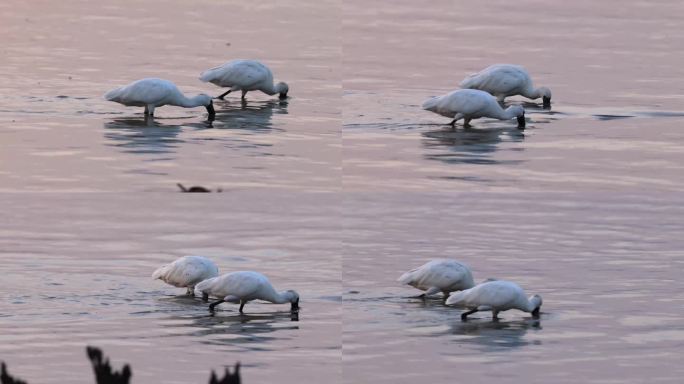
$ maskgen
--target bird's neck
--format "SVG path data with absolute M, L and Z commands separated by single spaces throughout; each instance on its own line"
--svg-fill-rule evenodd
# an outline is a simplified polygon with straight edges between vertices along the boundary
M 492 117 L 494 117 L 502 120 L 506 120 L 511 119 L 515 117 L 517 117 L 512 107 L 512 106 L 505 109 L 499 106 L 494 112 Z
M 542 93 L 540 89 L 539 88 L 535 88 L 531 86 L 529 86 L 521 92 L 521 95 L 527 98 L 532 99 L 536 99 L 540 97 L 542 97 Z
M 272 295 L 272 300 L 269 300 L 272 302 L 278 304 L 288 303 L 291 302 L 291 293 L 288 291 L 276 292 L 274 291 Z
M 186 96 L 182 94 L 178 96 L 176 100 L 177 104 L 175 105 L 190 108 L 191 108 L 203 105 L 203 103 L 199 95 L 191 98 L 186 97 Z

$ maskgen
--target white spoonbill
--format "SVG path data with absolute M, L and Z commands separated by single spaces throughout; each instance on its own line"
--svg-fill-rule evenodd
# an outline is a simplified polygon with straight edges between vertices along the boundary
M 135 81 L 127 85 L 112 90 L 103 95 L 106 100 L 117 102 L 126 106 L 132 106 L 145 107 L 144 114 L 153 116 L 155 108 L 167 105 L 173 105 L 188 108 L 192 108 L 202 106 L 206 107 L 208 113 L 211 119 L 216 114 L 213 105 L 212 98 L 206 94 L 202 94 L 189 98 L 184 95 L 173 82 L 167 80 L 155 78 L 147 78 Z
M 183 287 L 187 288 L 188 294 L 194 294 L 194 287 L 200 282 L 207 279 L 218 276 L 218 268 L 214 262 L 207 258 L 200 256 L 184 256 L 169 264 L 163 266 L 154 271 L 152 275 L 153 279 L 159 279 L 175 287 Z
M 433 295 L 439 292 L 443 293 L 445 298 L 448 297 L 450 292 L 468 289 L 475 285 L 471 271 L 468 266 L 455 260 L 447 259 L 436 259 L 426 263 L 419 267 L 405 273 L 398 279 L 398 281 L 424 291 L 423 297 Z
M 451 295 L 446 301 L 446 305 L 454 305 L 468 308 L 470 310 L 461 314 L 461 320 L 466 321 L 468 315 L 480 311 L 492 311 L 494 320 L 498 319 L 497 313 L 511 309 L 517 309 L 526 312 L 531 312 L 534 317 L 538 317 L 542 303 L 542 298 L 538 295 L 532 296 L 528 299 L 522 288 L 518 285 L 512 282 L 500 280 L 493 280 L 478 285 L 472 288 Z
M 498 101 L 503 102 L 506 96 L 521 95 L 530 99 L 542 98 L 544 108 L 550 108 L 551 91 L 545 87 L 535 88 L 531 79 L 526 69 L 521 66 L 508 64 L 497 64 L 488 67 L 477 73 L 468 76 L 459 84 L 462 88 L 483 90 L 497 97 Z
M 241 90 L 243 101 L 247 92 L 257 90 L 261 91 L 269 95 L 279 94 L 279 99 L 286 99 L 289 88 L 285 82 L 280 82 L 274 85 L 272 72 L 267 66 L 256 60 L 234 60 L 207 70 L 201 73 L 200 80 L 204 82 L 209 82 L 220 87 L 229 87 L 230 89 L 216 98 L 222 99 L 231 92 Z
M 524 108 L 518 105 L 514 105 L 509 107 L 504 110 L 492 95 L 484 91 L 467 89 L 459 89 L 444 95 L 431 98 L 423 103 L 423 109 L 448 117 L 453 118 L 451 125 L 455 127 L 456 120 L 464 119 L 464 127 L 469 127 L 470 120 L 482 117 L 488 117 L 503 120 L 513 119 L 517 117 L 518 127 L 523 129 L 525 125 Z
M 298 311 L 299 297 L 298 293 L 292 290 L 277 292 L 271 284 L 266 276 L 260 273 L 252 271 L 239 271 L 226 274 L 203 281 L 195 286 L 195 292 L 202 295 L 203 299 L 207 301 L 209 296 L 219 298 L 219 300 L 210 304 L 209 309 L 213 311 L 215 306 L 224 302 L 239 303 L 240 305 L 239 311 L 243 314 L 243 308 L 247 302 L 256 299 L 278 304 L 287 303 L 291 303 L 291 311 Z

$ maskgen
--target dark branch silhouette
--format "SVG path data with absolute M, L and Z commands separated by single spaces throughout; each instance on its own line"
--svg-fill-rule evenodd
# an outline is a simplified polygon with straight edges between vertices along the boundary
M 8 372 L 6 368 L 6 365 L 3 361 L 0 368 L 0 383 L 3 384 L 27 384 L 26 382 L 16 378 L 12 377 Z M 239 384 L 239 380 L 238 378 L 238 382 Z
M 130 384 L 132 373 L 130 366 L 126 363 L 120 372 L 113 371 L 109 361 L 98 347 L 86 347 L 88 358 L 90 359 L 95 375 L 97 384 Z M 240 363 L 238 362 L 235 366 L 233 373 L 231 373 L 229 368 L 225 368 L 225 373 L 223 379 L 218 379 L 214 371 L 212 370 L 209 384 L 241 384 L 240 374 L 239 376 Z M 0 384 L 28 384 L 24 381 L 13 377 L 7 371 L 6 365 L 3 361 L 0 366 Z
M 239 374 L 240 363 L 238 362 L 235 367 L 233 374 L 231 374 L 229 368 L 225 368 L 225 376 L 219 380 L 216 376 L 213 370 L 210 379 L 209 384 L 240 384 L 241 382 Z
M 101 349 L 94 347 L 87 347 L 87 354 L 91 362 L 96 378 L 97 384 L 129 384 L 132 375 L 130 367 L 127 363 L 120 372 L 113 372 L 108 359 L 104 358 Z

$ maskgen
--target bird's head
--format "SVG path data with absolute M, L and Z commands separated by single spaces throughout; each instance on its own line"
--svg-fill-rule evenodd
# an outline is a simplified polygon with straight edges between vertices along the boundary
M 200 103 L 201 106 L 202 104 L 206 108 L 210 118 L 213 118 L 215 115 L 215 110 L 213 106 L 213 101 L 211 96 L 205 94 L 201 94 L 195 97 Z
M 546 108 L 550 108 L 551 104 L 551 99 L 552 95 L 550 89 L 545 87 L 539 87 L 538 91 L 542 98 L 543 102 L 543 107 Z
M 279 92 L 279 98 L 281 99 L 285 99 L 287 98 L 287 94 L 289 90 L 289 86 L 284 82 L 280 82 L 276 85 L 275 89 L 278 94 Z
M 526 124 L 525 119 L 525 111 L 523 107 L 519 105 L 513 105 L 508 108 L 507 111 L 509 111 L 510 115 L 515 116 L 517 119 L 518 124 L 518 128 L 524 129 Z
M 534 308 L 532 312 L 533 317 L 538 318 L 540 313 L 540 309 L 543 301 L 542 300 L 542 296 L 534 294 L 529 300 L 531 304 L 532 304 Z
M 299 295 L 296 291 L 292 290 L 287 290 L 289 291 L 286 291 L 289 297 L 289 301 L 291 302 L 291 311 L 298 311 L 299 309 Z

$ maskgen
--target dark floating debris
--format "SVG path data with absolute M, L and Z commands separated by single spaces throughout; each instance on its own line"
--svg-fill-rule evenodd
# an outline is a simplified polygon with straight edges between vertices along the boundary
M 189 188 L 187 188 L 180 183 L 177 183 L 177 185 L 181 190 L 181 192 L 188 193 L 209 193 L 213 191 L 209 189 L 201 186 L 192 186 Z M 217 188 L 216 192 L 218 193 L 222 192 L 222 188 Z
M 105 357 L 100 348 L 87 346 L 86 351 L 90 360 L 96 377 L 96 384 L 130 384 L 132 373 L 130 366 L 126 363 L 120 372 L 113 371 L 108 358 Z M 212 370 L 209 384 L 241 384 L 240 374 L 239 376 L 240 363 L 238 362 L 235 366 L 233 373 L 231 373 L 229 368 L 225 369 L 224 378 L 218 379 L 215 372 Z M 0 366 L 0 384 L 28 384 L 24 381 L 13 377 L 7 371 L 6 365 L 3 361 Z

